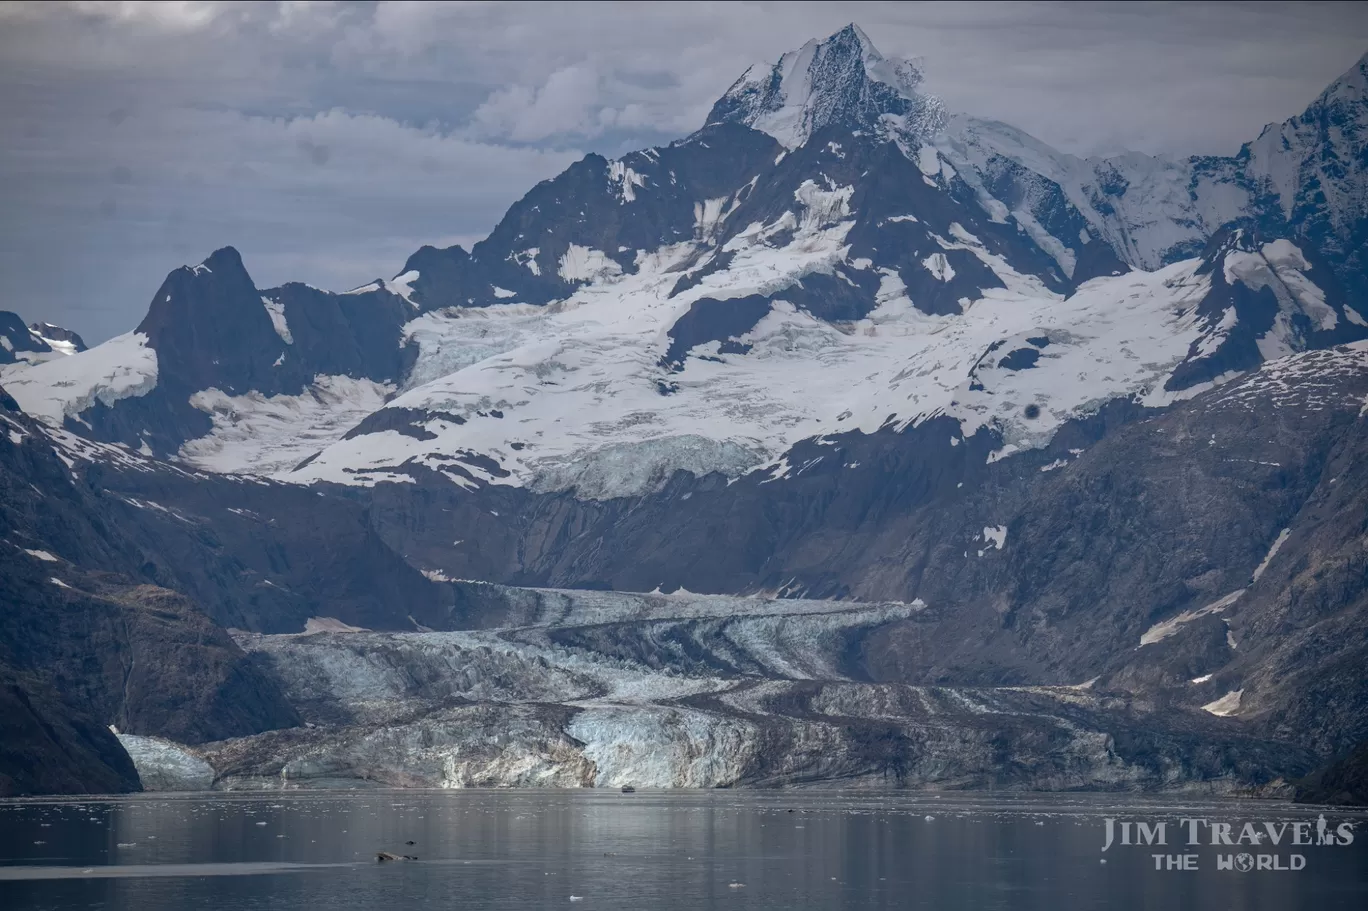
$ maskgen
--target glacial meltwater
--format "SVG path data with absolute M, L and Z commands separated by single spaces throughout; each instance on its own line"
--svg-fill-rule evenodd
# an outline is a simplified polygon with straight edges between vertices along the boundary
M 0 802 L 0 908 L 7 909 L 429 909 L 755 909 L 1277 909 L 1364 909 L 1368 903 L 1368 814 L 1259 801 L 1212 801 L 1103 795 L 987 795 L 820 791 L 413 791 L 359 790 L 344 792 L 224 793 Z

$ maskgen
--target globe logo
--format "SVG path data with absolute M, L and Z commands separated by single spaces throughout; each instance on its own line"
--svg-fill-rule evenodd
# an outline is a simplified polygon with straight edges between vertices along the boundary
M 1254 859 L 1249 853 L 1240 853 L 1234 859 L 1234 865 L 1237 870 L 1241 872 L 1248 872 L 1253 869 L 1255 865 Z

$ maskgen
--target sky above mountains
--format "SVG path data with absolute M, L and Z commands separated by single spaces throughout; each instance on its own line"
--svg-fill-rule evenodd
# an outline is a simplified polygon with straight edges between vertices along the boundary
M 93 343 L 134 326 L 166 272 L 228 243 L 238 246 L 259 287 L 296 279 L 337 291 L 394 273 L 421 243 L 467 243 L 484 236 L 514 199 L 588 151 L 614 154 L 678 138 L 701 125 L 710 106 L 743 70 L 857 20 L 885 55 L 924 58 L 927 86 L 953 110 L 1009 121 L 1061 149 L 1083 155 L 1119 152 L 1232 154 L 1264 124 L 1294 115 L 1368 49 L 1368 8 L 1362 4 L 744 3 L 626 4 L 122 2 L 0 5 L 0 210 L 0 274 L 7 295 L 0 308 L 71 327 Z

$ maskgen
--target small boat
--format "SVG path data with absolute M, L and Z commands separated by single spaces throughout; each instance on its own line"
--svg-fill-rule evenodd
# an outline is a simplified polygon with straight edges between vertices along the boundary
M 625 794 L 634 793 L 636 789 L 630 785 L 625 785 L 621 788 L 621 792 Z

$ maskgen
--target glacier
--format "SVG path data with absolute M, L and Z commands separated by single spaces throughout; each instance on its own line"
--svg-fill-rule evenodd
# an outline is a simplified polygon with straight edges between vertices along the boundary
M 1112 731 L 1138 727 L 1163 744 L 1169 716 L 1132 708 L 1123 697 L 1070 686 L 936 687 L 865 681 L 850 655 L 861 638 L 891 623 L 917 622 L 929 605 L 513 588 L 481 585 L 513 624 L 480 630 L 424 633 L 322 632 L 268 635 L 237 633 L 237 641 L 280 681 L 306 726 L 187 748 L 146 738 L 123 738 L 142 776 L 162 789 L 201 788 L 207 762 L 215 790 L 336 787 L 604 787 L 675 788 L 761 786 L 1092 788 L 1123 790 L 1158 787 L 1217 792 L 1237 782 L 1203 780 L 1212 772 L 1117 748 Z

